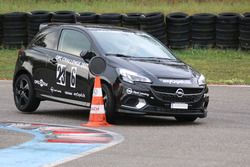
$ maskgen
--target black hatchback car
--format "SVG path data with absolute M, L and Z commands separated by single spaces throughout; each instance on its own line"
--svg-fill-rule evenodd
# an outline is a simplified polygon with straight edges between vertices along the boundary
M 146 33 L 139 31 L 116 27 L 93 25 L 67 24 L 49 24 L 41 29 L 26 49 L 19 51 L 14 75 L 13 84 L 14 99 L 17 108 L 23 112 L 32 112 L 37 109 L 41 101 L 48 100 L 88 107 L 90 106 L 93 87 L 94 77 L 89 71 L 88 64 L 91 59 L 96 56 L 100 56 L 104 58 L 107 64 L 106 69 L 101 76 L 107 120 L 112 123 L 116 120 L 117 116 L 121 113 L 144 115 L 158 115 L 173 116 L 179 121 L 193 121 L 198 118 L 203 118 L 207 116 L 207 108 L 209 100 L 208 91 L 204 76 L 193 69 L 180 60 L 176 58 L 170 50 L 155 38 Z

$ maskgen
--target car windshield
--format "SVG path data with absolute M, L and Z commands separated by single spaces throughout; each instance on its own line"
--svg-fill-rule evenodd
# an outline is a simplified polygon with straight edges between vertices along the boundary
M 112 30 L 97 30 L 95 29 L 91 31 L 93 35 L 105 53 L 106 55 L 110 55 L 122 57 L 143 58 L 154 58 L 176 60 L 176 59 L 170 51 L 164 46 L 159 42 L 150 36 L 144 33 L 140 32 L 132 32 Z

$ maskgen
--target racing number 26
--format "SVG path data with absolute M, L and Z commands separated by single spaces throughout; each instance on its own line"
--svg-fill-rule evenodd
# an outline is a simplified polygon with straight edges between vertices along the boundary
M 63 86 L 66 86 L 66 65 L 61 64 L 57 64 L 56 79 L 56 84 Z M 71 88 L 75 88 L 76 86 L 76 81 L 77 67 L 71 67 L 70 82 L 70 86 Z

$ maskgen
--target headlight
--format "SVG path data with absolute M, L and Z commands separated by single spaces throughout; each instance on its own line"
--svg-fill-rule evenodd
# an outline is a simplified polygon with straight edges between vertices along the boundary
M 201 74 L 198 79 L 198 82 L 199 86 L 205 85 L 206 83 L 206 81 L 204 75 Z
M 121 77 L 123 81 L 128 82 L 133 84 L 135 82 L 142 82 L 151 83 L 151 80 L 148 78 L 132 71 L 125 69 L 121 68 L 117 68 L 117 71 L 118 73 Z

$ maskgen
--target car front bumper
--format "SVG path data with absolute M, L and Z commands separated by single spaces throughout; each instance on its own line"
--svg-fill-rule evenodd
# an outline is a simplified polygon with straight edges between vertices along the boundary
M 194 88 L 180 87 L 170 87 L 172 88 L 160 86 L 164 88 L 164 93 L 160 91 L 154 89 L 152 85 L 139 83 L 133 85 L 125 83 L 120 83 L 119 88 L 116 94 L 119 100 L 117 102 L 117 111 L 120 113 L 132 114 L 145 115 L 173 116 L 196 116 L 200 118 L 203 118 L 207 116 L 207 108 L 209 101 L 208 90 L 207 86 Z M 180 103 L 189 105 L 187 109 L 173 109 L 171 106 L 172 103 Z M 188 92 L 182 97 L 177 97 L 177 93 L 172 92 L 180 88 L 185 90 Z M 169 92 L 165 90 L 166 88 Z

